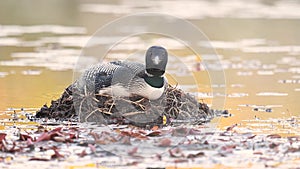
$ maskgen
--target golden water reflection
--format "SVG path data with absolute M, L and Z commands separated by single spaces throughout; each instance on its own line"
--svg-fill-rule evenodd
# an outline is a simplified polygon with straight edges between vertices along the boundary
M 268 20 L 262 17 L 259 12 L 256 16 L 239 16 L 235 18 L 224 10 L 218 14 L 200 13 L 192 9 L 189 16 L 183 11 L 177 14 L 191 22 L 201 29 L 211 40 L 219 55 L 223 66 L 226 79 L 224 109 L 228 109 L 234 116 L 227 118 L 215 119 L 218 128 L 224 128 L 236 123 L 249 128 L 266 127 L 266 126 L 252 125 L 254 120 L 283 119 L 295 119 L 295 128 L 299 125 L 300 106 L 298 102 L 300 87 L 300 64 L 299 55 L 300 37 L 299 30 L 300 20 L 296 18 L 290 19 L 299 15 L 292 16 L 287 12 L 282 13 L 282 18 L 270 12 L 273 6 L 267 4 L 265 16 L 269 16 Z M 94 5 L 93 11 L 89 8 L 89 3 L 82 1 L 63 2 L 59 1 L 45 1 L 46 4 L 35 4 L 42 7 L 36 9 L 44 9 L 47 2 L 49 8 L 46 12 L 48 16 L 36 14 L 44 12 L 38 10 L 33 13 L 29 11 L 28 7 L 23 6 L 15 15 L 0 15 L 0 25 L 8 26 L 6 30 L 0 28 L 0 38 L 4 44 L 0 43 L 0 111 L 4 112 L 11 107 L 19 111 L 22 108 L 35 108 L 36 110 L 44 104 L 58 98 L 63 91 L 73 80 L 73 71 L 71 67 L 85 42 L 99 27 L 116 18 L 126 15 L 128 11 L 137 11 L 141 9 L 139 5 L 135 5 L 128 2 L 109 2 L 105 5 Z M 199 98 L 210 105 L 213 99 L 209 97 L 212 92 L 212 86 L 210 76 L 207 70 L 188 69 L 177 69 L 181 63 L 175 61 L 170 66 L 168 77 L 171 84 L 179 83 L 187 92 L 198 93 Z M 201 64 L 197 57 L 190 57 L 194 54 L 186 48 L 181 48 L 171 40 L 156 37 L 152 43 L 156 40 L 170 46 L 170 53 L 186 62 Z M 111 55 L 118 59 L 131 53 L 146 42 L 150 42 L 145 37 L 139 38 L 134 37 L 128 40 L 131 44 L 124 42 L 117 45 Z M 267 126 L 274 129 L 263 131 L 268 133 L 287 128 L 287 125 L 274 121 L 261 121 L 257 123 L 271 123 Z M 25 32 L 29 25 L 46 25 L 52 25 L 50 30 L 38 32 Z M 9 5 L 11 10 L 16 2 L 2 1 L 0 7 L 3 13 L 9 9 L 3 8 Z M 110 6 L 122 6 L 123 13 L 115 10 L 109 11 L 105 8 Z M 160 2 L 157 8 L 167 11 L 165 2 Z M 148 4 L 143 9 L 156 9 L 156 5 Z M 209 3 L 205 1 L 200 3 L 208 8 L 213 6 Z M 201 53 L 200 57 L 203 64 L 206 56 Z M 225 6 L 220 0 L 216 5 L 221 7 Z M 6 119 L 6 113 L 1 113 L 0 118 Z M 248 15 L 253 14 L 253 9 L 249 8 Z M 17 25 L 12 32 L 12 25 Z M 264 111 L 270 107 L 271 112 Z M 72 33 L 68 34 L 64 30 L 68 30 Z M 281 126 L 276 128 L 276 123 Z M 23 66 L 18 64 L 27 63 Z M 298 7 L 297 2 L 294 7 Z M 203 45 L 200 41 L 198 45 Z M 189 71 L 184 74 L 185 70 Z M 174 2 L 174 6 L 178 5 Z

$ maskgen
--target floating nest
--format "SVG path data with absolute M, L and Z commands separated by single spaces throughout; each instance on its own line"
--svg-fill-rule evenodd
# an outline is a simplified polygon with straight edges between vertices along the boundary
M 94 122 L 102 124 L 129 124 L 142 127 L 157 125 L 168 125 L 185 123 L 194 124 L 201 124 L 209 121 L 216 115 L 216 111 L 211 110 L 205 103 L 200 103 L 192 96 L 175 87 L 169 85 L 162 97 L 156 100 L 152 100 L 136 95 L 128 97 L 114 97 L 109 95 L 90 93 L 85 91 L 79 90 L 72 85 L 67 88 L 59 99 L 51 102 L 50 108 L 45 104 L 36 114 L 36 118 L 52 118 L 58 120 L 64 120 L 77 119 L 81 122 Z M 218 114 L 229 114 L 226 110 L 224 111 L 218 111 Z

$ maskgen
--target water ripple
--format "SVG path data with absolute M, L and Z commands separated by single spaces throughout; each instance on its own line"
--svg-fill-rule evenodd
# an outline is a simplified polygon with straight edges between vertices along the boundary
M 6 72 L 0 72 L 0 78 L 3 78 L 5 77 L 10 73 Z
M 122 0 L 117 4 L 107 4 L 87 3 L 80 6 L 81 12 L 96 13 L 125 14 L 135 13 L 142 12 L 149 12 L 158 11 L 162 13 L 165 13 L 187 19 L 200 19 L 209 17 L 210 18 L 223 18 L 227 17 L 232 18 L 277 18 L 285 18 L 296 19 L 300 18 L 300 5 L 297 1 L 287 0 L 281 0 L 269 2 L 271 4 L 262 3 L 262 1 L 257 0 L 249 1 L 245 6 L 245 1 L 241 0 L 234 0 L 230 1 L 230 8 L 228 7 L 229 5 L 227 1 L 208 1 L 188 0 L 183 3 L 180 1 L 168 1 L 170 0 L 154 1 L 148 0 L 141 2 L 133 0 Z
M 86 28 L 82 27 L 69 26 L 55 25 L 37 25 L 29 26 L 11 25 L 0 25 L 0 37 L 11 36 L 17 36 L 25 34 L 39 33 L 43 33 L 48 32 L 46 33 L 61 34 L 85 34 L 87 33 Z
M 262 92 L 255 94 L 258 96 L 288 96 L 288 93 L 284 93 L 274 92 Z

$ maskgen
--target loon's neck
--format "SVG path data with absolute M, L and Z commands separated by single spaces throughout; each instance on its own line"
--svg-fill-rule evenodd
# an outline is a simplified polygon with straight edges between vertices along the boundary
M 150 76 L 147 74 L 144 78 L 145 82 L 151 86 L 156 88 L 160 88 L 164 86 L 164 77 L 162 76 Z

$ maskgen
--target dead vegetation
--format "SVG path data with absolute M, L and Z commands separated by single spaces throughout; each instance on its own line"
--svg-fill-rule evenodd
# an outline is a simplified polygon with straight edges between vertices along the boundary
M 159 99 L 154 101 L 137 95 L 134 95 L 130 97 L 115 97 L 105 94 L 96 94 L 92 92 L 87 92 L 87 90 L 82 91 L 71 85 L 64 92 L 58 100 L 52 101 L 49 108 L 46 104 L 37 112 L 36 117 L 39 118 L 52 118 L 58 120 L 64 120 L 78 117 L 80 122 L 95 122 L 103 124 L 129 124 L 142 127 L 156 125 L 183 123 L 199 124 L 210 121 L 214 117 L 214 112 L 204 103 L 199 102 L 192 96 L 175 87 L 169 85 L 163 96 Z M 222 113 L 228 113 L 226 110 Z

